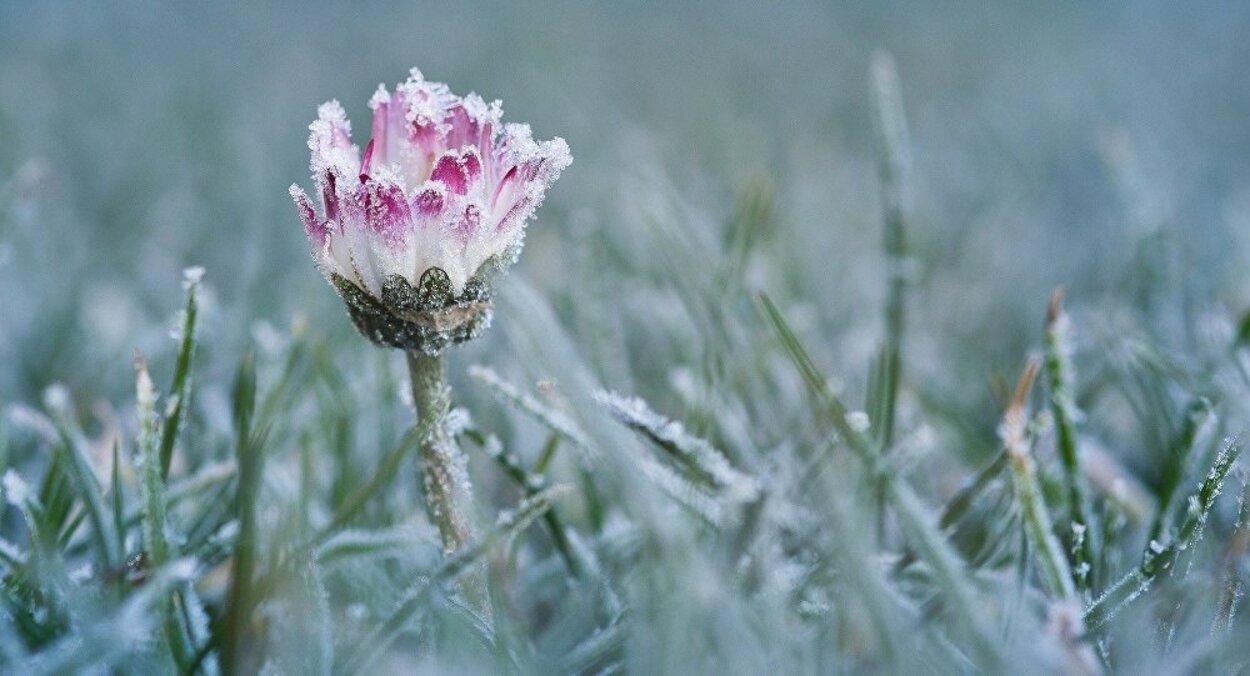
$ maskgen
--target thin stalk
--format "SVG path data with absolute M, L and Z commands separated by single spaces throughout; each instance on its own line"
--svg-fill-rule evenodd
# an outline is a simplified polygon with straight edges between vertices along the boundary
M 541 475 L 545 475 L 547 470 L 557 451 L 561 438 L 558 434 L 552 433 L 545 444 L 533 468 L 533 473 Z
M 1056 441 L 1064 472 L 1064 483 L 1068 498 L 1072 538 L 1071 542 L 1073 559 L 1072 571 L 1077 589 L 1083 592 L 1089 590 L 1091 565 L 1095 557 L 1089 525 L 1088 506 L 1077 446 L 1076 424 L 1080 414 L 1076 408 L 1071 361 L 1070 322 L 1062 307 L 1063 294 L 1061 289 L 1056 289 L 1052 294 L 1048 308 L 1045 331 L 1046 364 L 1050 385 L 1050 402 L 1056 430 Z
M 414 350 L 407 353 L 413 399 L 416 408 L 417 426 L 423 433 L 420 443 L 421 469 L 427 509 L 439 532 L 445 555 L 450 556 L 476 538 L 471 517 L 473 501 L 471 485 L 467 469 L 467 458 L 458 446 L 447 425 L 447 417 L 451 407 L 451 392 L 446 380 L 444 359 Z M 464 578 L 460 588 L 480 610 L 487 607 L 484 580 L 479 575 L 469 575 Z
M 1039 368 L 1037 360 L 1030 359 L 1019 381 L 1013 398 L 1003 418 L 1003 440 L 1012 472 L 1015 495 L 1029 541 L 1036 553 L 1051 593 L 1062 600 L 1076 597 L 1073 576 L 1060 544 L 1051 530 L 1051 520 L 1039 486 L 1035 467 L 1030 451 L 1026 430 L 1028 418 L 1027 401 Z
M 901 348 L 905 322 L 905 296 L 907 283 L 906 224 L 906 180 L 910 162 L 909 138 L 897 74 L 893 59 L 888 54 L 878 53 L 873 57 L 872 68 L 873 92 L 877 110 L 880 153 L 879 171 L 884 224 L 883 245 L 889 276 L 885 312 L 886 331 L 883 376 L 884 399 L 878 429 L 882 448 L 889 448 L 893 441 L 898 393 L 902 368 Z
M 184 287 L 186 291 L 186 303 L 182 317 L 180 346 L 175 367 L 175 373 L 165 418 L 165 426 L 161 434 L 159 454 L 162 479 L 166 479 L 169 473 L 174 449 L 180 430 L 183 426 L 189 406 L 189 398 L 192 390 L 191 386 L 190 367 L 196 344 L 195 337 L 196 320 L 198 312 L 197 290 L 203 274 L 203 268 L 190 268 L 184 271 Z

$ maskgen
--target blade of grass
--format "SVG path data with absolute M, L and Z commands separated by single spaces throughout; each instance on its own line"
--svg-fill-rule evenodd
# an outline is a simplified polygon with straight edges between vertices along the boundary
M 1173 514 L 1175 494 L 1184 479 L 1187 466 L 1195 451 L 1201 429 L 1214 415 L 1210 402 L 1203 398 L 1198 398 L 1187 407 L 1179 434 L 1172 442 L 1168 458 L 1162 470 L 1162 477 L 1157 491 L 1158 505 L 1149 533 L 1149 539 L 1157 540 L 1162 537 Z
M 437 585 L 452 581 L 478 566 L 497 543 L 514 536 L 525 530 L 532 522 L 548 510 L 554 500 L 566 491 L 565 486 L 555 486 L 541 493 L 527 498 L 513 510 L 503 513 L 494 528 L 484 537 L 460 549 L 445 559 L 431 575 L 418 581 L 405 595 L 383 623 L 357 644 L 357 648 L 346 658 L 342 672 L 347 673 L 367 673 L 374 661 L 384 653 L 403 630 L 408 621 L 421 609 L 433 588 Z
M 310 543 L 311 547 L 318 546 L 352 521 L 370 500 L 393 482 L 404 459 L 415 450 L 426 431 L 426 426 L 413 426 L 384 458 L 370 480 L 346 498 L 336 511 L 328 524 L 317 531 Z
M 907 274 L 908 263 L 906 245 L 907 209 L 907 182 L 910 162 L 910 143 L 896 68 L 893 59 L 887 54 L 879 52 L 873 56 L 871 69 L 880 153 L 879 172 L 884 225 L 883 244 L 889 275 L 885 312 L 886 333 L 882 375 L 881 420 L 876 422 L 879 442 L 884 449 L 890 448 L 893 442 L 897 404 L 902 368 L 902 344 L 905 322 Z
M 1250 551 L 1250 481 L 1243 475 L 1241 493 L 1239 497 L 1238 516 L 1233 535 L 1228 545 L 1225 557 L 1225 579 L 1211 632 L 1214 636 L 1228 631 L 1232 628 L 1238 604 L 1244 595 L 1244 587 L 1239 570 L 1243 560 Z
M 40 512 L 41 519 L 37 533 L 40 540 L 50 548 L 55 545 L 70 524 L 74 502 L 72 489 L 65 467 L 65 460 L 62 453 L 53 453 L 48 470 L 41 485 L 38 502 L 44 507 Z
M 688 433 L 680 423 L 655 413 L 642 398 L 625 396 L 601 390 L 594 394 L 595 399 L 602 405 L 622 424 L 641 435 L 664 452 L 683 469 L 685 474 L 708 489 L 723 493 L 731 500 L 741 502 L 753 501 L 759 494 L 757 482 L 751 477 L 733 467 L 723 453 L 704 439 Z
M 127 527 L 125 517 L 125 502 L 124 487 L 121 477 L 121 466 L 120 439 L 115 439 L 112 448 L 111 495 L 111 500 L 113 524 L 113 531 L 116 538 L 117 548 L 123 560 L 126 555 L 126 541 Z
M 802 376 L 812 397 L 811 404 L 819 417 L 832 425 L 874 479 L 882 484 L 904 532 L 921 557 L 931 566 L 957 611 L 968 624 L 978 651 L 990 662 L 999 662 L 999 647 L 977 605 L 965 563 L 953 549 L 930 517 L 931 511 L 912 490 L 903 477 L 894 476 L 872 449 L 869 443 L 848 421 L 846 408 L 833 392 L 776 306 L 766 294 L 761 293 L 758 297 L 763 313 L 786 352 Z
M 1017 505 L 1030 543 L 1037 556 L 1048 587 L 1053 597 L 1064 599 L 1074 598 L 1077 592 L 1072 571 L 1051 528 L 1051 520 L 1038 481 L 1027 433 L 1028 416 L 1027 401 L 1039 368 L 1038 360 L 1030 359 L 1017 385 L 1014 396 L 1004 415 L 1002 427 L 1003 442 L 1010 462 Z M 1075 579 L 1084 579 L 1081 574 Z
M 468 376 L 485 385 L 501 400 L 514 406 L 519 410 L 529 415 L 553 432 L 572 443 L 583 451 L 593 453 L 592 446 L 588 439 L 575 422 L 562 412 L 542 403 L 532 396 L 505 381 L 492 369 L 478 365 L 473 365 L 468 368 Z
M 104 567 L 110 571 L 120 569 L 121 556 L 111 522 L 106 513 L 104 497 L 85 447 L 86 441 L 79 430 L 73 428 L 67 412 L 56 416 L 60 440 L 54 450 L 63 457 L 64 466 L 68 468 L 68 474 L 81 500 L 91 525 L 94 540 Z
M 13 672 L 32 675 L 106 672 L 108 666 L 115 664 L 128 655 L 150 646 L 154 611 L 166 603 L 170 592 L 178 585 L 190 580 L 194 576 L 195 564 L 186 559 L 172 562 L 158 570 L 113 614 L 63 638 L 44 650 L 32 656 L 19 665 L 11 665 Z
M 1089 631 L 1098 631 L 1124 607 L 1148 590 L 1158 576 L 1169 571 L 1179 555 L 1193 546 L 1201 539 L 1206 519 L 1222 488 L 1223 482 L 1244 445 L 1238 436 L 1225 441 L 1212 466 L 1196 492 L 1189 499 L 1190 508 L 1176 537 L 1167 546 L 1152 540 L 1143 554 L 1141 563 L 1115 583 L 1085 610 L 1085 621 Z
M 172 460 L 173 451 L 184 422 L 192 389 L 190 367 L 196 343 L 195 338 L 195 330 L 198 311 L 198 287 L 204 273 L 204 268 L 195 267 L 184 270 L 183 286 L 186 291 L 186 300 L 182 318 L 180 345 L 161 436 L 159 451 L 161 479 L 167 478 Z
M 135 464 L 140 473 L 140 492 L 143 509 L 143 526 L 144 542 L 149 561 L 153 567 L 162 568 L 178 555 L 170 542 L 164 482 L 160 468 L 158 419 L 155 408 L 157 395 L 146 366 L 141 357 L 136 356 L 136 397 L 139 420 L 139 437 L 136 446 L 137 455 Z M 177 600 L 167 599 L 161 609 L 163 631 L 174 663 L 181 670 L 186 669 L 193 657 L 194 648 L 187 630 L 176 612 Z
M 522 467 L 519 460 L 514 454 L 506 453 L 497 437 L 485 435 L 476 430 L 466 430 L 466 435 L 473 439 L 486 454 L 499 465 L 504 472 L 524 493 L 528 497 L 533 497 L 547 488 L 547 482 L 545 476 L 538 472 L 530 473 Z M 570 573 L 575 577 L 581 577 L 583 572 L 570 544 L 567 532 L 555 509 L 551 508 L 543 516 L 544 522 L 552 537 L 553 544 Z M 554 434 L 550 438 L 558 441 L 559 437 Z M 553 447 L 549 440 L 547 448 Z
M 1076 425 L 1081 415 L 1076 407 L 1071 358 L 1071 323 L 1062 306 L 1063 294 L 1062 289 L 1056 289 L 1052 294 L 1048 308 L 1045 326 L 1045 359 L 1050 388 L 1051 411 L 1055 422 L 1056 445 L 1063 469 L 1064 484 L 1067 492 L 1068 510 L 1072 534 L 1071 545 L 1074 580 L 1077 590 L 1084 592 L 1090 588 L 1092 563 L 1098 560 L 1094 545 L 1095 532 L 1090 527 L 1089 510 L 1077 441 Z
M 220 647 L 219 662 L 222 668 L 230 673 L 241 673 L 244 669 L 242 646 L 250 615 L 253 575 L 257 550 L 257 502 L 263 465 L 261 444 L 252 427 L 256 395 L 255 360 L 249 351 L 241 360 L 235 379 L 232 394 L 232 404 L 235 428 L 235 451 L 238 470 L 238 484 L 234 505 L 235 516 L 239 524 L 239 535 L 235 550 L 225 606 L 220 622 L 214 634 Z

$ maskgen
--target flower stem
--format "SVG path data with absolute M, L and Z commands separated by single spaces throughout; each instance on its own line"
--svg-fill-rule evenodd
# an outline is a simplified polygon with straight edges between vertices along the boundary
M 447 428 L 447 417 L 451 407 L 451 390 L 447 384 L 443 357 L 412 350 L 407 352 L 413 399 L 416 409 L 418 429 L 426 430 L 420 444 L 422 480 L 429 514 L 438 529 L 445 555 L 452 555 L 475 538 L 472 521 L 472 491 L 467 469 L 467 460 Z M 480 608 L 485 608 L 484 580 L 472 575 L 464 578 L 461 591 Z

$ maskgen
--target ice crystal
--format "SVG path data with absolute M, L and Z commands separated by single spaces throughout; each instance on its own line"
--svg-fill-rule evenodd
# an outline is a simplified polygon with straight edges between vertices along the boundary
M 19 508 L 26 504 L 33 496 L 29 486 L 14 469 L 8 469 L 3 476 L 3 485 L 5 496 L 9 504 Z
M 759 494 L 759 487 L 753 478 L 732 467 L 724 455 L 707 441 L 689 433 L 681 423 L 664 417 L 651 410 L 643 399 L 635 397 L 626 397 L 613 392 L 601 391 L 595 393 L 595 398 L 623 423 L 641 433 L 673 456 L 696 475 L 709 481 L 717 489 L 724 492 L 725 496 L 735 501 L 751 501 Z
M 871 422 L 867 413 L 863 411 L 851 411 L 847 417 L 847 421 L 855 431 L 863 434 L 870 430 Z
M 459 98 L 445 84 L 428 81 L 416 68 L 392 94 L 382 84 L 370 100 L 373 116 L 370 140 L 362 152 L 351 140 L 351 124 L 338 100 L 323 103 L 308 130 L 312 177 L 322 200 L 319 215 L 305 191 L 293 184 L 289 190 L 305 226 L 318 267 L 352 306 L 361 304 L 343 289 L 345 283 L 382 305 L 400 320 L 412 322 L 411 309 L 388 299 L 388 288 L 398 284 L 419 291 L 430 271 L 437 270 L 447 279 L 449 299 L 470 292 L 471 282 L 493 260 L 500 269 L 511 263 L 521 248 L 526 224 L 543 200 L 547 190 L 573 159 L 563 138 L 534 142 L 527 124 L 501 124 L 502 109 L 498 100 L 489 104 L 475 94 Z M 391 345 L 402 341 L 380 326 L 360 326 L 373 340 Z

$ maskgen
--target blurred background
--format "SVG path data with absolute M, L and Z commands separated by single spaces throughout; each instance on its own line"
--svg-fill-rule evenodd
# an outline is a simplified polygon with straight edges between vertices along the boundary
M 1039 325 L 1046 295 L 1056 285 L 1104 320 L 1107 299 L 1144 291 L 1143 270 L 1175 275 L 1173 292 L 1239 310 L 1250 303 L 1245 267 L 1250 260 L 1250 79 L 1250 8 L 1232 3 L 1060 3 L 1041 10 L 1028 3 L 682 3 L 678 6 L 604 2 L 466 3 L 0 3 L 0 7 L 0 288 L 0 399 L 28 399 L 52 381 L 69 381 L 89 395 L 129 391 L 132 350 L 168 357 L 182 267 L 204 265 L 212 303 L 205 323 L 206 355 L 235 352 L 260 321 L 282 328 L 301 314 L 320 332 L 348 334 L 350 324 L 312 265 L 286 187 L 294 181 L 308 186 L 306 128 L 322 100 L 340 99 L 361 133 L 367 133 L 367 100 L 378 82 L 396 83 L 414 65 L 454 89 L 502 99 L 508 119 L 532 123 L 536 137 L 565 136 L 576 159 L 541 211 L 516 272 L 552 298 L 623 308 L 623 321 L 647 323 L 648 308 L 624 302 L 624 286 L 656 265 L 640 243 L 640 223 L 658 208 L 679 214 L 684 228 L 708 237 L 733 210 L 743 186 L 763 179 L 776 190 L 772 242 L 755 280 L 784 287 L 809 304 L 832 353 L 853 364 L 872 349 L 882 284 L 878 196 L 867 66 L 873 50 L 888 50 L 897 60 L 914 143 L 913 241 L 919 288 L 911 341 L 916 365 L 959 363 L 942 374 L 974 400 L 987 392 L 966 383 L 1015 363 Z M 646 351 L 621 355 L 621 363 L 648 368 Z M 600 279 L 577 279 L 595 259 Z
M 205 267 L 190 413 L 171 476 L 184 477 L 231 456 L 230 380 L 245 349 L 254 346 L 275 426 L 265 449 L 264 527 L 276 553 L 301 525 L 323 524 L 409 425 L 402 354 L 377 350 L 355 333 L 339 300 L 314 268 L 287 186 L 309 186 L 307 128 L 322 101 L 340 99 L 366 143 L 369 95 L 418 66 L 428 78 L 503 101 L 506 120 L 531 123 L 536 138 L 566 137 L 575 158 L 528 229 L 525 253 L 499 290 L 494 328 L 449 355 L 456 396 L 480 426 L 533 464 L 551 431 L 493 400 L 489 387 L 464 376 L 470 363 L 484 363 L 579 421 L 601 452 L 563 450 L 550 474 L 582 489 L 559 507 L 608 572 L 571 596 L 538 535 L 527 541 L 514 588 L 536 655 L 560 661 L 608 628 L 629 625 L 634 669 L 690 673 L 718 665 L 828 669 L 823 651 L 874 649 L 844 626 L 865 625 L 861 606 L 890 605 L 854 574 L 898 543 L 874 511 L 878 495 L 837 454 L 823 461 L 830 431 L 808 417 L 809 398 L 752 300 L 767 291 L 849 405 L 873 410 L 873 361 L 882 341 L 889 262 L 883 251 L 878 149 L 868 64 L 882 50 L 895 58 L 912 141 L 907 183 L 907 309 L 896 461 L 931 505 L 940 505 L 992 450 L 1008 384 L 1040 345 L 1048 295 L 1062 285 L 1073 318 L 1081 445 L 1112 477 L 1099 489 L 1124 503 L 1124 485 L 1146 496 L 1135 517 L 1107 508 L 1107 580 L 1139 561 L 1153 498 L 1204 474 L 1220 435 L 1246 427 L 1249 371 L 1235 343 L 1250 293 L 1250 3 L 812 2 L 90 3 L 0 1 L 0 403 L 20 429 L 4 462 L 33 478 L 49 463 L 32 404 L 59 411 L 66 391 L 95 443 L 96 472 L 111 466 L 112 431 L 135 436 L 133 353 L 145 354 L 160 388 L 173 370 L 184 267 Z M 756 539 L 717 538 L 696 519 L 677 519 L 643 467 L 647 447 L 609 419 L 589 395 L 600 387 L 638 395 L 723 450 L 731 462 L 774 489 Z M 1028 656 L 1049 609 L 1013 616 L 1014 527 L 1002 490 L 952 538 L 1003 606 L 1004 630 Z M 439 555 L 432 544 L 397 569 L 385 562 L 328 575 L 339 643 L 350 646 Z M 1215 573 L 1207 572 L 1200 594 L 1176 582 L 1163 603 L 1195 602 L 1174 643 L 1185 648 L 1209 636 Z M 482 522 L 520 495 L 478 447 L 468 444 Z M 400 481 L 356 525 L 423 525 L 415 480 Z M 1149 664 L 1157 618 L 1146 611 L 1118 627 L 1126 672 Z M 836 623 L 810 622 L 831 608 L 818 562 L 840 566 L 852 602 L 836 599 Z M 742 592 L 739 554 L 756 557 L 778 598 Z M 1038 462 L 1055 500 L 1053 432 L 1039 415 Z M 182 513 L 209 513 L 202 535 L 229 526 L 226 499 L 209 498 Z M 1220 422 L 1197 437 L 1187 415 L 1213 400 Z M 1215 562 L 1234 522 L 1221 516 L 1204 550 Z M 220 578 L 208 573 L 200 586 L 212 615 L 222 607 Z M 309 632 L 299 629 L 286 645 L 301 660 Z M 281 363 L 310 362 L 286 388 Z M 790 499 L 815 503 L 815 516 L 790 509 Z M 4 532 L 20 538 L 16 516 L 9 513 Z M 227 550 L 201 555 L 223 567 Z

